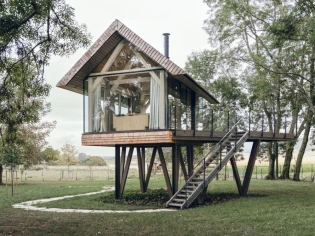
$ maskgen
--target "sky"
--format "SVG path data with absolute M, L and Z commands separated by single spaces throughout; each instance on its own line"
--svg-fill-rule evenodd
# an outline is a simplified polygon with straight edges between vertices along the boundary
M 88 31 L 92 36 L 92 43 L 94 43 L 98 38 L 109 26 L 116 19 L 118 19 L 153 47 L 163 54 L 163 33 L 170 33 L 170 59 L 180 67 L 184 67 L 188 56 L 193 52 L 202 50 L 210 47 L 207 41 L 207 35 L 203 29 L 204 21 L 207 17 L 207 7 L 202 0 L 161 0 L 157 1 L 145 0 L 116 0 L 112 1 L 106 0 L 66 0 L 67 3 L 75 9 L 75 17 L 78 22 L 86 24 Z M 89 155 L 108 156 L 114 156 L 114 148 L 104 147 L 87 147 L 81 145 L 81 135 L 83 131 L 83 111 L 82 96 L 73 92 L 55 87 L 58 82 L 71 68 L 87 50 L 82 48 L 70 57 L 53 57 L 48 68 L 46 70 L 46 81 L 53 86 L 48 100 L 51 104 L 52 111 L 43 119 L 51 121 L 57 121 L 57 125 L 47 140 L 52 147 L 59 150 L 66 142 L 72 143 L 80 153 L 85 153 Z

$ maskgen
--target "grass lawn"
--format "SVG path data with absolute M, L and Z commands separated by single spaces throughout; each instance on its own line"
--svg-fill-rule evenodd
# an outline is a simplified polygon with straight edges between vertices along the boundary
M 6 197 L 5 186 L 0 186 L 0 235 L 139 235 L 314 235 L 315 229 L 314 217 L 315 207 L 315 184 L 304 182 L 278 181 L 253 180 L 250 185 L 249 196 L 241 198 L 236 197 L 237 191 L 234 181 L 214 181 L 210 186 L 209 191 L 217 198 L 225 199 L 232 196 L 232 200 L 222 201 L 210 205 L 174 212 L 146 213 L 102 214 L 67 213 L 58 213 L 27 211 L 20 209 L 12 209 L 12 204 L 35 199 L 98 191 L 105 185 L 112 185 L 113 181 L 71 181 L 29 182 L 19 186 L 20 197 Z M 113 209 L 118 206 L 104 205 L 96 200 L 101 195 L 96 195 L 46 203 L 55 207 L 95 209 Z M 164 180 L 151 180 L 149 188 L 159 188 L 165 186 Z M 134 189 L 139 188 L 137 180 L 128 180 L 126 188 Z M 144 209 L 134 205 L 133 209 Z

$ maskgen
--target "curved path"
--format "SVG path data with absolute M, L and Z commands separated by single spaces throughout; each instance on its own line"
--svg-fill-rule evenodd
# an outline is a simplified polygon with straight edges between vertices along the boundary
M 104 189 L 100 191 L 96 192 L 87 193 L 83 194 L 71 195 L 60 197 L 51 198 L 28 201 L 12 205 L 14 209 L 15 208 L 19 208 L 27 210 L 41 211 L 50 212 L 74 213 L 145 213 L 158 212 L 171 211 L 175 211 L 177 210 L 167 209 L 157 209 L 135 210 L 99 210 L 77 209 L 73 209 L 51 208 L 33 206 L 36 204 L 60 200 L 70 198 L 81 196 L 85 196 L 97 194 L 114 190 L 114 187 L 104 187 Z

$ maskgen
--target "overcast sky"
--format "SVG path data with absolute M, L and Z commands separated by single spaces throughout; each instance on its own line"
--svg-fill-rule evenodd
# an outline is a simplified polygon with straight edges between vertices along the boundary
M 67 0 L 66 2 L 74 8 L 77 21 L 81 23 L 85 23 L 93 38 L 92 42 L 95 42 L 114 20 L 118 19 L 156 49 L 163 54 L 163 38 L 162 33 L 170 33 L 170 59 L 181 67 L 184 67 L 188 55 L 194 51 L 198 51 L 210 47 L 207 42 L 207 36 L 203 28 L 203 23 L 207 16 L 207 7 L 202 0 L 161 0 L 157 1 L 143 0 L 116 0 L 112 1 L 106 0 Z M 52 112 L 44 119 L 57 121 L 57 126 L 48 139 L 49 143 L 56 149 L 60 149 L 65 142 L 68 141 L 75 145 L 79 152 L 83 152 L 90 155 L 94 155 L 107 156 L 114 155 L 114 149 L 103 147 L 83 147 L 81 144 L 81 136 L 83 128 L 83 111 L 82 96 L 72 92 L 55 87 L 57 83 L 68 71 L 85 52 L 88 49 L 80 49 L 75 54 L 68 58 L 53 57 L 46 71 L 46 80 L 53 86 L 49 99 L 52 106 Z

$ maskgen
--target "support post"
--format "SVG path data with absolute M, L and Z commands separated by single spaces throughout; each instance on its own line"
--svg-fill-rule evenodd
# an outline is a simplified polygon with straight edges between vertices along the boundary
M 242 196 L 242 186 L 239 174 L 236 163 L 235 157 L 234 156 L 230 159 L 231 167 L 232 165 L 233 175 L 235 179 L 238 191 L 240 196 Z
M 122 147 L 121 157 L 120 162 L 121 167 L 120 170 L 120 178 L 122 178 L 125 168 L 125 161 L 126 151 L 126 147 Z
M 164 176 L 168 192 L 170 197 L 172 197 L 173 193 L 172 195 L 172 189 L 170 180 L 169 175 L 167 169 L 167 167 L 164 156 L 161 146 L 158 146 L 158 151 L 161 163 Z
M 121 198 L 120 183 L 120 163 L 120 147 L 119 145 L 115 145 L 115 197 L 116 199 L 120 199 Z
M 137 151 L 138 167 L 139 177 L 140 185 L 140 189 L 143 194 L 144 192 L 144 181 L 143 168 L 144 168 L 142 160 L 143 157 L 141 155 L 141 148 L 139 147 L 137 147 Z
M 184 177 L 185 181 L 189 180 L 188 179 L 188 176 L 187 171 L 183 158 L 182 153 L 180 148 L 179 151 L 179 161 Z
M 178 189 L 179 173 L 179 152 L 180 146 L 178 145 L 174 145 L 172 148 L 172 191 L 174 195 L 176 193 Z
M 187 157 L 188 171 L 188 178 L 192 175 L 193 169 L 194 168 L 193 165 L 194 160 L 193 151 L 193 146 L 191 145 L 187 145 L 187 150 L 186 148 L 187 153 Z
M 124 170 L 120 184 L 120 193 L 122 197 L 124 190 L 128 174 L 129 170 L 132 157 L 133 153 L 134 147 L 130 147 L 129 150 L 126 162 L 124 169 Z
M 242 190 L 242 196 L 243 196 L 247 195 L 248 189 L 250 182 L 253 170 L 258 152 L 261 140 L 257 140 L 253 142 L 252 148 L 249 159 L 243 183 Z
M 157 149 L 155 146 L 153 149 L 151 158 L 149 166 L 147 171 L 147 175 L 145 181 L 145 191 L 146 193 L 147 189 L 151 175 L 152 170 L 154 163 L 155 158 Z

